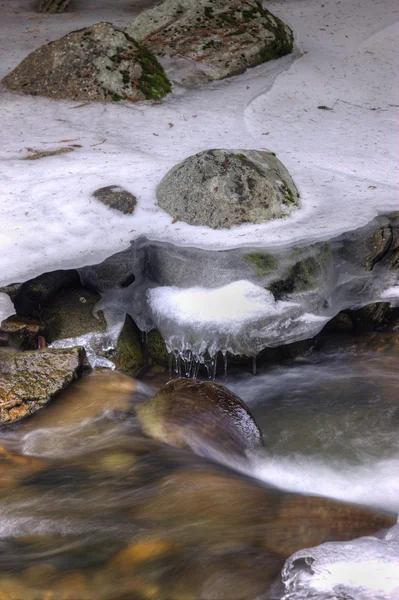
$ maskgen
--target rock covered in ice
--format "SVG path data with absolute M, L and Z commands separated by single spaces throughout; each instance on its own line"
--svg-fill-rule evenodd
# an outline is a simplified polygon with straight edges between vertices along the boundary
M 248 68 L 282 56 L 292 51 L 293 43 L 293 35 L 291 29 L 268 11 L 256 0 L 251 4 L 243 0 L 232 2 L 228 0 L 165 0 L 154 8 L 144 11 L 127 26 L 126 31 L 135 38 L 140 40 L 158 56 L 177 59 L 181 72 L 180 82 L 187 85 L 194 85 L 208 80 L 215 80 L 242 73 Z M 185 67 L 189 62 L 193 66 L 190 73 Z
M 149 50 L 143 47 L 121 30 L 108 23 L 100 23 L 68 34 L 62 38 L 41 47 L 30 54 L 10 73 L 1 81 L 8 89 L 22 93 L 46 96 L 57 99 L 69 99 L 87 101 L 117 101 L 123 99 L 134 101 L 163 98 L 170 90 L 170 84 L 161 66 Z
M 283 600 L 335 600 L 342 597 L 352 600 L 397 600 L 399 596 L 399 537 L 396 526 L 382 539 L 371 537 L 362 537 L 351 542 L 325 543 L 319 546 L 302 550 L 292 555 L 286 562 L 282 575 L 286 591 Z
M 214 229 L 228 228 L 246 223 L 262 223 L 278 217 L 287 216 L 295 207 L 299 206 L 299 194 L 287 170 L 272 152 L 249 150 L 233 150 L 216 149 L 204 151 L 189 157 L 170 170 L 157 187 L 157 197 L 159 205 L 173 217 L 192 225 L 208 226 Z

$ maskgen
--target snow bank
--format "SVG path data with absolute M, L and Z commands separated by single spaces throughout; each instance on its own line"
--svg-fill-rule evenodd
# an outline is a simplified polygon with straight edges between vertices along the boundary
M 16 95 L 0 89 L 0 115 L 5 143 L 0 148 L 2 179 L 0 206 L 0 248 L 2 259 L 0 285 L 25 280 L 45 271 L 95 264 L 128 247 L 130 241 L 141 235 L 182 246 L 217 249 L 252 246 L 272 249 L 329 238 L 365 224 L 380 212 L 397 209 L 397 161 L 394 138 L 398 91 L 394 76 L 398 50 L 394 37 L 394 25 L 398 18 L 395 0 L 349 0 L 343 3 L 338 0 L 316 5 L 312 0 L 281 0 L 267 4 L 269 9 L 294 28 L 298 50 L 295 54 L 249 70 L 242 75 L 191 92 L 177 88 L 163 103 L 89 105 Z M 302 209 L 291 217 L 256 226 L 246 225 L 223 232 L 176 223 L 156 205 L 155 188 L 167 171 L 186 157 L 207 148 L 272 149 L 289 169 L 302 196 Z M 94 7 L 81 0 L 78 14 L 40 15 L 12 0 L 0 7 L 2 32 L 0 77 L 5 75 L 35 48 L 70 31 L 102 20 L 122 26 L 134 17 L 132 6 L 121 0 L 114 3 L 99 0 Z M 91 196 L 95 189 L 109 185 L 120 185 L 137 196 L 139 202 L 133 216 L 125 216 L 103 206 Z M 33 161 L 19 160 L 37 150 L 51 150 L 76 144 L 73 152 Z

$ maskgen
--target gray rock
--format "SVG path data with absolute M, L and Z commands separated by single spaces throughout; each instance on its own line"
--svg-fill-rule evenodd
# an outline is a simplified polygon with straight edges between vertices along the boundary
M 81 376 L 83 372 L 89 368 L 84 349 L 80 347 L 65 349 L 49 349 L 38 351 L 16 352 L 0 352 L 0 424 L 12 423 L 30 415 L 44 406 L 60 391 L 66 387 L 75 379 Z
M 292 52 L 293 36 L 291 29 L 268 11 L 256 0 L 250 3 L 244 0 L 237 0 L 233 3 L 229 0 L 166 0 L 154 8 L 144 11 L 126 27 L 126 31 L 132 36 L 142 42 L 158 56 L 177 60 L 180 67 L 188 75 L 181 80 L 182 84 L 193 85 L 209 80 L 217 80 L 244 72 L 248 68 Z
M 208 226 L 215 229 L 228 228 L 245 223 L 262 223 L 288 214 L 299 205 L 299 194 L 286 168 L 272 152 L 249 150 L 208 150 L 189 157 L 169 171 L 157 187 L 158 204 L 172 216 L 192 225 Z
M 121 30 L 108 23 L 99 23 L 90 27 L 69 33 L 61 39 L 41 47 L 29 55 L 10 73 L 1 81 L 8 89 L 22 93 L 46 96 L 58 99 L 68 99 L 86 101 L 116 101 L 124 99 L 135 101 L 160 98 L 166 95 L 171 89 L 162 67 L 148 49 L 142 46 Z
M 377 263 L 385 257 L 389 250 L 393 240 L 392 224 L 388 224 L 380 227 L 374 231 L 374 232 L 366 241 L 366 254 L 363 259 L 363 265 L 366 270 L 371 271 Z
M 108 186 L 97 190 L 92 194 L 96 199 L 111 208 L 119 211 L 125 214 L 132 214 L 137 203 L 137 200 L 135 196 L 126 190 L 116 185 L 114 186 Z
M 42 319 L 46 326 L 48 331 L 49 340 L 52 342 L 62 339 L 79 337 L 87 333 L 101 333 L 105 332 L 107 328 L 105 319 L 102 311 L 98 311 L 98 318 L 95 317 L 93 313 L 95 305 L 100 299 L 99 294 L 80 287 L 60 290 L 50 301 L 43 312 Z

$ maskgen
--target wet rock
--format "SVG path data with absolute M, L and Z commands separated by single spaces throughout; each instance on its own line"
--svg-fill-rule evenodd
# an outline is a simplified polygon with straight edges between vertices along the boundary
M 192 449 L 196 454 L 207 455 L 216 452 L 239 454 L 244 455 L 246 451 L 255 449 L 263 444 L 262 434 L 249 410 L 240 399 L 226 388 L 215 383 L 183 378 L 171 381 L 164 386 L 155 396 L 143 404 L 136 406 L 136 412 L 142 429 L 149 437 L 179 448 Z
M 13 299 L 12 297 L 17 315 L 32 318 L 39 318 L 43 310 L 51 298 L 61 289 L 80 286 L 80 279 L 76 270 L 57 270 L 59 271 L 48 272 L 43 274 L 20 285 Z
M 141 332 L 130 316 L 126 315 L 125 321 L 117 342 L 116 354 L 112 359 L 119 371 L 135 377 L 146 365 L 145 359 L 141 343 Z
M 56 99 L 66 99 L 86 101 L 118 101 L 124 99 L 132 101 L 162 98 L 172 89 L 163 69 L 151 52 L 121 30 L 108 23 L 99 23 L 68 34 L 62 38 L 41 47 L 29 55 L 10 73 L 1 81 L 9 90 L 30 94 L 46 96 Z
M 352 331 L 354 327 L 353 321 L 347 312 L 341 312 L 330 320 L 326 325 L 321 333 L 326 332 L 345 332 Z
M 345 541 L 364 535 L 370 535 L 384 528 L 393 526 L 396 522 L 396 515 L 316 496 L 303 496 L 265 487 L 252 481 L 220 473 L 211 473 L 197 470 L 176 472 L 165 477 L 160 483 L 152 498 L 146 500 L 139 512 L 140 517 L 152 521 L 158 526 L 172 531 L 177 526 L 182 542 L 187 537 L 191 544 L 203 544 L 212 545 L 216 543 L 254 545 L 283 559 L 305 546 L 316 545 L 326 541 Z
M 132 398 L 137 389 L 137 381 L 121 373 L 107 369 L 93 371 L 83 378 L 72 383 L 68 388 L 61 391 L 45 411 L 37 413 L 27 425 L 27 429 L 66 427 L 73 427 L 86 420 L 93 419 L 107 411 L 127 412 L 131 410 Z M 59 439 L 56 444 L 62 444 Z
M 132 214 L 137 203 L 137 200 L 135 196 L 126 190 L 118 186 L 108 186 L 94 191 L 93 196 L 99 201 L 111 208 L 119 211 L 125 214 Z
M 271 152 L 248 150 L 208 150 L 189 157 L 169 171 L 158 186 L 156 192 L 159 205 L 172 216 L 192 225 L 199 225 L 211 227 L 215 229 L 228 228 L 245 223 L 262 223 L 289 214 L 294 208 L 299 206 L 299 196 L 295 186 L 286 168 Z
M 356 310 L 346 311 L 354 324 L 354 327 L 357 332 L 371 332 L 377 329 L 385 327 L 388 323 L 392 313 L 391 307 L 389 303 L 380 302 L 376 303 L 373 303 Z
M 293 35 L 291 29 L 268 11 L 256 0 L 250 4 L 244 0 L 239 0 L 232 3 L 226 0 L 166 0 L 154 8 L 144 11 L 125 28 L 131 36 L 141 41 L 157 55 L 173 61 L 173 65 L 178 70 L 176 81 L 191 86 L 212 80 L 217 80 L 244 72 L 248 68 L 282 56 L 291 52 L 293 47 Z
M 46 337 L 46 327 L 42 322 L 17 315 L 13 315 L 1 322 L 0 331 L 8 336 L 9 341 L 15 346 L 23 350 L 38 348 L 38 340 L 39 336 Z
M 48 331 L 49 340 L 52 342 L 62 339 L 79 337 L 87 333 L 102 333 L 106 331 L 107 327 L 105 319 L 102 311 L 97 311 L 98 319 L 93 313 L 95 306 L 100 299 L 99 294 L 81 287 L 64 289 L 55 294 L 46 307 L 42 314 L 42 319 L 46 326 Z
M 22 284 L 20 283 L 14 283 L 9 285 L 0 287 L 0 294 L 4 293 L 8 295 L 12 302 L 14 302 L 14 300 L 17 294 L 20 289 Z
M 0 354 L 0 423 L 3 424 L 15 422 L 33 413 L 49 403 L 56 394 L 66 387 L 75 379 L 81 376 L 84 371 L 89 369 L 84 349 L 80 347 L 66 349 L 49 349 L 38 351 L 30 351 L 19 353 Z

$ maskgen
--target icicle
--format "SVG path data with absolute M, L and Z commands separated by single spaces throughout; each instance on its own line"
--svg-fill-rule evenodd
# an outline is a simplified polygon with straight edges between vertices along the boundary
M 217 364 L 217 355 L 216 353 L 212 360 L 213 361 L 212 368 L 212 380 L 215 380 L 216 376 Z
M 199 358 L 195 358 L 194 360 L 194 364 L 192 372 L 192 378 L 194 378 L 194 379 L 198 377 L 199 368 L 200 366 L 200 362 Z
M 252 360 L 252 371 L 253 375 L 256 375 L 257 371 L 256 355 L 253 355 Z
M 174 356 L 172 352 L 168 352 L 168 370 L 170 379 L 172 377 L 173 363 L 173 356 Z
M 227 359 L 227 353 L 225 353 L 223 354 L 224 366 L 224 377 L 227 377 L 227 366 L 228 368 Z

